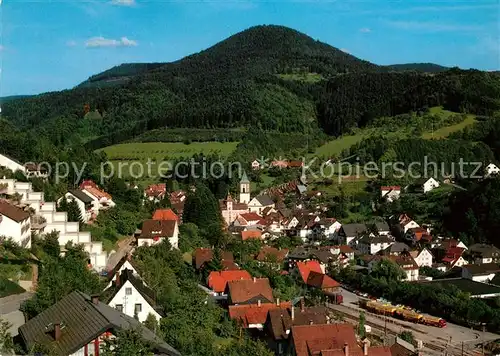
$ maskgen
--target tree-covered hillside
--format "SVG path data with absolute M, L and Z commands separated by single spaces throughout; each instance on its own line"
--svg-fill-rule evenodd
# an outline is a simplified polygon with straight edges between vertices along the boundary
M 451 110 L 488 114 L 499 107 L 499 77 L 492 74 L 454 69 L 435 74 L 418 71 L 433 67 L 429 64 L 383 67 L 364 61 L 297 31 L 281 26 L 256 26 L 237 34 L 201 52 L 172 63 L 124 64 L 93 76 L 74 89 L 7 101 L 2 104 L 2 116 L 22 132 L 33 130 L 59 148 L 78 141 L 91 150 L 129 140 L 153 129 L 178 128 L 221 129 L 234 128 L 260 128 L 266 131 L 289 133 L 312 132 L 321 129 L 328 134 L 339 135 L 354 127 L 366 125 L 374 118 L 402 113 L 428 106 L 442 105 Z

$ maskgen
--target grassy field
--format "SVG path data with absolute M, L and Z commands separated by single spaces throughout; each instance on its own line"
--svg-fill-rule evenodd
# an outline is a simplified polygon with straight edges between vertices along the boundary
M 278 74 L 277 76 L 282 79 L 287 80 L 298 81 L 302 81 L 308 83 L 315 83 L 320 81 L 324 79 L 323 78 L 321 74 L 315 73 L 295 73 L 291 74 Z
M 340 155 L 342 151 L 349 148 L 360 141 L 364 138 L 374 135 L 384 135 L 389 137 L 394 136 L 401 138 L 407 137 L 411 134 L 411 130 L 406 127 L 402 127 L 400 130 L 386 133 L 385 134 L 383 128 L 366 128 L 359 130 L 356 134 L 350 135 L 345 135 L 337 139 L 330 141 L 323 145 L 317 148 L 314 154 L 316 156 L 331 157 Z M 445 138 L 454 132 L 459 131 L 476 122 L 475 115 L 469 114 L 463 122 L 443 127 L 430 132 L 425 132 L 422 134 L 422 138 L 427 139 L 438 139 Z M 439 115 L 443 120 L 457 113 L 445 110 L 441 107 L 430 108 L 430 114 Z
M 217 153 L 224 157 L 226 157 L 232 153 L 238 144 L 237 142 L 197 142 L 189 144 L 179 143 L 149 142 L 151 143 L 133 143 L 119 144 L 103 148 L 98 151 L 104 151 L 110 160 L 134 160 L 145 161 L 149 158 L 158 160 L 169 159 L 173 159 L 183 157 L 190 157 L 197 153 Z
M 438 129 L 433 132 L 426 132 L 421 136 L 425 139 L 438 139 L 445 138 L 452 133 L 462 130 L 466 127 L 475 123 L 476 120 L 474 115 L 467 115 L 466 119 L 460 123 Z

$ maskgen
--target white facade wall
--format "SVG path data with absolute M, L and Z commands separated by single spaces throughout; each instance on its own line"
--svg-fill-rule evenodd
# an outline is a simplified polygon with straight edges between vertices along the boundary
M 23 172 L 26 172 L 26 170 L 24 166 L 3 155 L 0 154 L 0 165 L 9 169 L 13 172 L 19 170 Z
M 415 261 L 419 267 L 425 266 L 432 267 L 433 261 L 433 257 L 431 253 L 426 249 L 423 249 L 414 260 L 416 260 Z
M 161 317 L 139 292 L 135 288 L 130 281 L 127 280 L 110 302 L 109 301 L 108 305 L 116 309 L 117 304 L 122 306 L 122 312 L 130 317 L 134 317 L 136 308 L 139 304 L 141 310 L 137 314 L 138 319 L 140 322 L 144 322 L 150 313 L 154 315 L 158 321 L 162 318 Z
M 21 222 L 17 222 L 2 214 L 2 218 L 0 224 L 0 236 L 4 236 L 12 238 L 14 242 L 25 248 L 31 248 L 31 226 L 29 218 L 22 221 Z

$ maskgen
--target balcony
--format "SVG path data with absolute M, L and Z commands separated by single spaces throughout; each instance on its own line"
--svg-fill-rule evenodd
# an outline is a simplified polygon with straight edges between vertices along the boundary
M 47 224 L 47 222 L 45 218 L 41 216 L 38 216 L 34 215 L 36 216 L 31 216 L 31 229 L 34 230 L 39 230 L 44 229 Z

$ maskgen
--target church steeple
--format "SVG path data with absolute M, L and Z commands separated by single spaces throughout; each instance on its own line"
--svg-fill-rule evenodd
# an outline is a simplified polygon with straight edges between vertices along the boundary
M 240 183 L 239 202 L 242 203 L 248 204 L 250 200 L 250 182 L 247 176 L 245 171 L 244 171 L 241 178 Z

